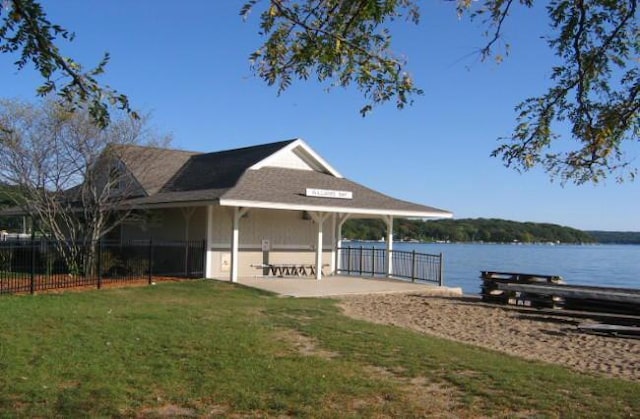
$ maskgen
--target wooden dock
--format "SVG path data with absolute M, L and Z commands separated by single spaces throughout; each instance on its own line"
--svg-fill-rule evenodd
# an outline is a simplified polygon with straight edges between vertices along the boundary
M 531 292 L 525 295 L 523 291 L 512 289 L 506 289 L 506 285 L 554 285 L 563 283 L 561 276 L 506 272 L 486 271 L 481 271 L 482 284 L 481 291 L 482 301 L 503 304 L 511 304 L 536 307 L 541 308 L 561 308 L 564 302 L 562 298 L 558 296 L 544 292 L 540 293 Z
M 482 271 L 481 277 L 483 281 L 481 294 L 483 301 L 497 303 L 523 305 L 538 308 L 561 308 L 574 310 L 636 315 L 640 315 L 640 289 L 601 287 L 565 284 L 559 276 Z

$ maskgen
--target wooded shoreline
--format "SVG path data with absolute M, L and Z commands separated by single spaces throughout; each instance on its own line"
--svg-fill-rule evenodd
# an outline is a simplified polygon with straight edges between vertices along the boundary
M 519 222 L 499 219 L 479 219 L 439 220 L 424 221 L 420 220 L 396 220 L 394 224 L 394 238 L 399 241 L 442 242 L 529 243 L 580 244 L 640 244 L 640 232 L 583 231 L 569 227 L 546 223 Z M 377 220 L 360 220 L 354 219 L 345 223 L 343 230 L 343 236 L 348 239 L 355 240 L 378 240 L 386 235 L 384 222 Z

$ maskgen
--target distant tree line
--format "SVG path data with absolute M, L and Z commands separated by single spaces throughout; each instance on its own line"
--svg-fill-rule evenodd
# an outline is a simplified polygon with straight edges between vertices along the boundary
M 525 243 L 548 242 L 575 243 L 593 243 L 598 241 L 595 237 L 586 232 L 572 228 L 548 223 L 518 222 L 499 219 L 480 219 L 438 220 L 427 221 L 398 219 L 394 223 L 394 240 L 415 240 L 427 242 L 440 241 L 463 242 L 496 242 L 505 243 L 520 242 Z M 378 240 L 386 236 L 386 226 L 381 220 L 363 220 L 355 219 L 347 221 L 343 228 L 343 237 L 358 240 Z
M 588 231 L 587 233 L 591 235 L 595 240 L 596 242 L 606 244 L 640 244 L 640 232 L 627 232 L 605 231 Z

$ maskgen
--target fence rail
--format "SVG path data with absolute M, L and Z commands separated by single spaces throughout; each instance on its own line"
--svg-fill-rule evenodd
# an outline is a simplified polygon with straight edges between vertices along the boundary
M 414 252 L 391 250 L 392 271 L 390 276 L 405 279 L 409 279 L 413 282 L 418 281 L 431 282 L 443 286 L 443 253 L 437 255 Z M 381 248 L 359 246 L 361 247 L 338 247 L 338 273 L 343 274 L 365 276 L 385 276 L 389 275 L 387 249 Z
M 9 240 L 0 242 L 0 294 L 22 293 L 85 286 L 93 286 L 100 288 L 104 285 L 145 280 L 151 283 L 154 276 L 193 278 L 204 276 L 205 248 L 205 241 L 191 241 L 155 242 L 151 240 L 118 242 L 102 241 L 96 242 L 89 246 L 77 246 L 80 251 L 70 266 L 70 256 L 64 256 L 63 247 L 70 248 L 71 243 L 33 238 L 29 240 Z

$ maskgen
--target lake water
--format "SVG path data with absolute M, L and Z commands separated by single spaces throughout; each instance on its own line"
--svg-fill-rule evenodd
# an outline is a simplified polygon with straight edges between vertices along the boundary
M 517 245 L 503 244 L 471 244 L 453 243 L 449 244 L 429 243 L 394 243 L 394 250 L 411 251 L 432 254 L 444 253 L 444 286 L 461 287 L 465 294 L 479 294 L 481 285 L 480 271 L 514 272 L 547 275 L 560 275 L 567 284 L 640 288 L 640 245 L 567 245 L 521 244 Z M 370 247 L 371 243 L 361 243 Z

